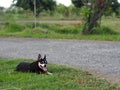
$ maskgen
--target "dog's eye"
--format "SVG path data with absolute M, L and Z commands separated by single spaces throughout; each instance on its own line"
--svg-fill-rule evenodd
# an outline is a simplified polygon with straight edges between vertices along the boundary
M 47 64 L 47 61 L 44 62 Z
M 41 64 L 45 63 L 43 62 L 45 61 L 41 61 Z

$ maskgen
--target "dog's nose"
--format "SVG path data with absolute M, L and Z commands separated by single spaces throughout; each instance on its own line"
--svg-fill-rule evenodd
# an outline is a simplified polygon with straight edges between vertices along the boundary
M 43 66 L 46 67 L 46 65 Z

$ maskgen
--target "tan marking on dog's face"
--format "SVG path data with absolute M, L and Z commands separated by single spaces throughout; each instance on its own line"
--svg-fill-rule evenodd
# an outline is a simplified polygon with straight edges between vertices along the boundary
M 41 64 L 42 63 L 38 62 L 38 67 L 41 68 Z

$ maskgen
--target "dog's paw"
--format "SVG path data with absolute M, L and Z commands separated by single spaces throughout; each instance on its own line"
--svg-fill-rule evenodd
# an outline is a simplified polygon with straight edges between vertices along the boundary
M 48 72 L 46 73 L 49 75 L 54 75 L 52 73 Z

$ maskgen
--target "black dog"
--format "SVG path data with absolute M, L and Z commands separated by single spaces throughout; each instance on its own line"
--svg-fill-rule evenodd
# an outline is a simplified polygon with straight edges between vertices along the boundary
M 38 55 L 38 60 L 34 62 L 30 63 L 26 62 L 21 62 L 21 63 L 17 65 L 16 70 L 16 71 L 25 72 L 31 72 L 39 74 L 41 73 L 45 73 L 52 74 L 48 72 L 47 73 L 46 63 L 47 65 L 46 54 L 43 59 L 42 57 L 41 59 L 41 55 L 39 53 Z

